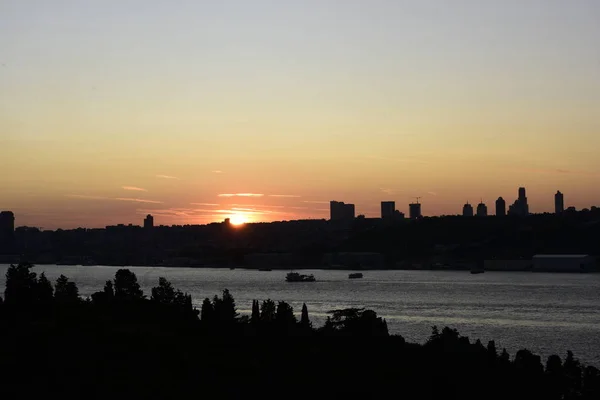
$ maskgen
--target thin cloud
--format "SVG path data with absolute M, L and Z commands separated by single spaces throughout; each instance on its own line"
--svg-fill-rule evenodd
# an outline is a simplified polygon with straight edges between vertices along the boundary
M 436 192 L 430 191 L 426 193 L 432 196 L 438 196 L 438 194 Z
M 271 194 L 273 195 L 269 195 L 269 197 L 282 198 L 299 198 L 302 196 L 296 195 L 278 194 Z
M 151 200 L 132 198 L 116 198 L 115 200 L 119 201 L 134 202 L 142 203 L 155 204 L 161 204 L 164 202 Z
M 388 195 L 394 194 L 394 190 L 387 188 L 380 188 L 380 191 L 386 194 L 390 194 Z
M 212 173 L 219 174 L 225 173 L 223 171 L 219 170 L 213 170 Z
M 330 204 L 330 202 L 328 201 L 303 201 L 303 203 L 316 204 Z
M 218 194 L 218 197 L 263 197 L 264 195 L 265 194 L 247 193 L 236 193 L 234 194 L 226 193 L 224 194 Z
M 156 175 L 157 178 L 166 179 L 176 180 L 180 180 L 180 178 L 174 176 L 166 175 Z
M 81 199 L 96 200 L 110 200 L 110 199 L 106 197 L 96 196 L 85 195 L 71 194 L 66 194 L 65 197 Z
M 147 192 L 148 190 L 143 188 L 132 186 L 123 186 L 122 189 L 130 191 L 138 191 Z
M 191 205 L 204 206 L 218 206 L 221 204 L 213 203 L 190 203 Z
M 248 204 L 232 203 L 231 206 L 249 207 L 266 208 L 286 208 L 286 206 L 278 205 L 270 205 L 252 204 Z

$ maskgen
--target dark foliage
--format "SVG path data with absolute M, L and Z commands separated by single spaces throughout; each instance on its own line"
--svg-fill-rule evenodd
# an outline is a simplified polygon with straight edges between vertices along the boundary
M 521 349 L 512 360 L 505 349 L 500 355 L 493 340 L 485 346 L 478 340 L 472 342 L 454 329 L 433 327 L 431 336 L 424 345 L 407 343 L 401 336 L 389 336 L 385 321 L 373 311 L 355 308 L 332 311 L 324 327 L 312 330 L 305 304 L 298 323 L 289 303 L 269 301 L 252 303 L 252 318 L 239 317 L 232 294 L 225 290 L 220 298 L 204 299 L 200 320 L 189 296 L 176 289 L 165 279 L 160 279 L 149 300 L 143 298 L 134 274 L 120 269 L 114 285 L 110 281 L 88 301 L 79 300 L 76 286 L 65 277 L 59 277 L 53 297 L 45 276 L 36 277 L 27 265 L 12 266 L 7 274 L 7 301 L 0 304 L 0 363 L 3 398 L 160 398 L 265 398 L 271 396 L 290 398 L 406 398 L 433 399 L 566 399 L 588 400 L 600 398 L 600 372 L 596 367 L 582 366 L 570 351 L 563 362 L 558 356 L 550 356 L 543 367 L 540 357 Z M 40 307 L 42 298 L 53 304 L 52 308 Z M 36 312 L 22 310 L 33 305 Z

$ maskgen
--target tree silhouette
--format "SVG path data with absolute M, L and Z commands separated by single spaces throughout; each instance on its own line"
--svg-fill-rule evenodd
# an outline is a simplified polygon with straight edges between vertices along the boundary
M 215 313 L 213 305 L 210 300 L 209 298 L 205 298 L 202 304 L 201 311 L 201 321 L 206 323 L 210 323 L 214 322 L 215 317 Z
M 312 328 L 312 324 L 309 319 L 308 311 L 307 307 L 305 303 L 303 303 L 303 308 L 302 306 L 300 325 L 305 328 Z
M 37 300 L 40 304 L 45 305 L 51 304 L 53 300 L 54 290 L 50 281 L 46 277 L 44 272 L 42 272 L 39 277 L 37 281 L 36 289 L 37 295 Z
M 159 286 L 151 289 L 151 300 L 155 301 L 162 304 L 173 304 L 175 301 L 175 297 L 176 295 L 175 290 L 170 282 L 164 277 L 159 277 Z
M 6 281 L 4 301 L 7 305 L 30 306 L 35 302 L 37 285 L 36 274 L 29 270 L 34 266 L 28 263 L 21 263 L 17 265 L 11 264 L 6 273 Z
M 283 325 L 290 326 L 296 324 L 296 318 L 294 314 L 293 309 L 289 304 L 283 301 L 279 301 L 277 306 L 275 320 L 278 324 Z
M 223 295 L 220 308 L 218 311 L 219 319 L 222 321 L 233 322 L 239 316 L 236 309 L 236 305 L 233 297 L 230 293 L 228 289 L 223 290 Z
M 74 303 L 80 300 L 77 286 L 74 282 L 70 282 L 68 278 L 61 274 L 57 280 L 55 286 L 55 300 L 60 303 Z
M 274 321 L 276 312 L 276 306 L 275 304 L 272 300 L 268 299 L 264 301 L 263 302 L 261 306 L 260 319 L 261 322 L 270 322 Z
M 259 303 L 257 300 L 253 300 L 252 305 L 251 323 L 255 323 L 259 322 L 260 318 L 260 312 Z
M 116 273 L 114 283 L 115 298 L 119 300 L 139 300 L 144 299 L 143 291 L 141 289 L 137 279 L 136 275 L 127 269 L 119 269 Z

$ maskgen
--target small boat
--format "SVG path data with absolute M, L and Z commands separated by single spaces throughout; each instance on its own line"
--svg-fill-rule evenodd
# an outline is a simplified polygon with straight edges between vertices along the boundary
M 315 275 L 305 275 L 294 272 L 291 272 L 286 275 L 286 282 L 315 282 L 316 280 L 314 276 Z
M 235 270 L 235 267 L 231 267 L 228 269 L 232 270 Z
M 258 269 L 258 271 L 272 271 L 272 269 L 270 268 L 262 268 Z
M 471 275 L 472 274 L 480 274 L 485 272 L 485 270 L 483 269 L 477 269 L 479 268 L 475 269 L 476 268 L 470 270 Z
M 349 275 L 349 279 L 358 279 L 363 278 L 363 274 L 361 273 L 350 273 Z

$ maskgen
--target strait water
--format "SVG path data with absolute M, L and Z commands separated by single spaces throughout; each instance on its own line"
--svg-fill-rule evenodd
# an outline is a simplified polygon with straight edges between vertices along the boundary
M 306 270 L 301 273 L 313 273 L 318 281 L 314 283 L 285 283 L 286 270 L 265 272 L 249 270 L 131 267 L 147 295 L 162 275 L 177 288 L 192 295 L 194 304 L 199 308 L 203 299 L 220 293 L 225 288 L 229 289 L 236 301 L 239 313 L 249 313 L 253 299 L 262 300 L 288 301 L 299 314 L 302 304 L 306 302 L 313 325 L 321 326 L 329 310 L 348 307 L 365 307 L 373 310 L 386 319 L 391 333 L 400 334 L 412 342 L 424 342 L 430 334 L 432 325 L 453 327 L 473 340 L 480 338 L 484 344 L 493 339 L 498 348 L 506 347 L 513 357 L 517 349 L 526 348 L 545 357 L 551 354 L 558 354 L 564 359 L 567 350 L 572 350 L 581 361 L 600 367 L 600 274 L 561 274 L 518 272 L 488 272 L 476 275 L 461 271 L 364 271 L 364 279 L 348 280 L 349 271 Z M 41 265 L 32 269 L 39 274 L 43 271 L 53 281 L 62 273 L 77 283 L 83 298 L 101 289 L 105 281 L 113 278 L 118 267 L 49 266 Z M 0 288 L 4 287 L 7 265 L 0 265 Z

